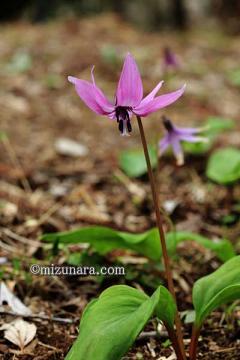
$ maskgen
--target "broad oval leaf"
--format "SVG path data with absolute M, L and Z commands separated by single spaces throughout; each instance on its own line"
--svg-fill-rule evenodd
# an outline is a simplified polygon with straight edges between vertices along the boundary
M 168 326 L 173 327 L 174 319 L 176 312 L 176 307 L 174 301 L 167 289 L 161 286 L 157 289 L 151 297 L 138 290 L 125 285 L 117 285 L 109 288 L 102 293 L 98 299 L 94 300 L 85 308 L 80 325 L 79 335 L 65 360 L 119 360 L 126 353 L 148 321 L 155 313 L 162 321 L 166 322 Z
M 134 150 L 126 150 L 120 153 L 119 160 L 120 168 L 130 177 L 139 177 L 147 173 L 147 167 L 146 162 L 143 151 L 142 149 L 138 149 Z M 156 147 L 152 146 L 148 146 L 149 154 L 152 167 L 155 168 L 157 164 L 158 160 L 157 151 Z
M 115 249 L 129 249 L 145 256 L 154 261 L 159 261 L 162 255 L 158 231 L 156 227 L 143 233 L 135 234 L 118 231 L 107 227 L 97 226 L 92 226 L 71 231 L 58 233 L 46 234 L 42 236 L 42 240 L 50 242 L 58 242 L 63 244 L 82 243 L 89 243 L 99 254 L 103 255 Z M 195 241 L 204 247 L 214 251 L 221 261 L 226 261 L 236 255 L 232 245 L 228 240 L 224 239 L 214 241 L 200 235 L 188 232 L 170 232 L 166 234 L 167 249 L 170 255 L 174 255 L 176 252 L 178 244 L 184 241 Z
M 229 147 L 215 151 L 210 157 L 207 165 L 207 169 L 206 173 L 208 178 L 220 184 L 224 184 L 226 185 L 234 182 L 240 179 L 240 151 L 236 148 Z
M 203 322 L 208 315 L 214 310 L 220 306 L 224 304 L 235 300 L 240 298 L 240 256 L 236 256 L 225 263 L 221 267 L 211 274 L 200 279 L 195 283 L 193 290 L 193 302 L 196 313 L 195 327 L 200 328 Z

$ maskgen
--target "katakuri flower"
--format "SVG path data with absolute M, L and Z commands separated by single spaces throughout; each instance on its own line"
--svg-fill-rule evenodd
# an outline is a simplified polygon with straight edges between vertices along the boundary
M 157 85 L 147 96 L 143 98 L 143 87 L 141 77 L 136 63 L 131 54 L 127 54 L 120 77 L 117 88 L 114 102 L 110 102 L 99 87 L 96 85 L 93 73 L 93 67 L 91 74 L 92 78 L 92 82 L 87 81 L 70 76 L 68 78 L 69 81 L 74 84 L 78 95 L 87 106 L 96 113 L 100 115 L 105 115 L 112 119 L 117 121 L 119 129 L 122 135 L 127 135 L 132 131 L 131 118 L 134 113 L 137 116 L 145 117 L 150 114 L 173 103 L 184 93 L 185 85 L 177 91 L 158 96 L 156 95 L 162 85 L 163 81 L 160 81 Z
M 184 155 L 183 150 L 181 145 L 181 141 L 192 142 L 190 143 L 201 142 L 208 142 L 207 138 L 200 136 L 196 136 L 207 128 L 189 128 L 177 127 L 167 118 L 163 115 L 163 122 L 164 126 L 167 131 L 166 135 L 163 138 L 159 143 L 159 152 L 160 156 L 171 146 L 177 161 L 177 165 L 184 165 Z
M 167 71 L 167 69 L 171 69 L 176 70 L 178 67 L 179 69 L 179 62 L 177 57 L 169 47 L 165 47 L 164 50 L 163 55 L 164 63 L 164 67 Z

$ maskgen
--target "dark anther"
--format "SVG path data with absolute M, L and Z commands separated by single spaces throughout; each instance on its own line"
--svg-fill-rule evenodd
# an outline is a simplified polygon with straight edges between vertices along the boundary
M 127 123 L 127 128 L 129 133 L 132 132 L 132 128 L 130 120 L 128 118 Z
M 129 111 L 133 110 L 132 109 L 131 107 L 117 106 L 115 109 L 115 113 L 117 121 L 119 125 L 118 127 L 120 132 L 123 134 L 125 130 L 123 130 L 127 127 L 128 132 L 132 132 L 132 128 L 129 115 Z
M 171 121 L 169 120 L 171 119 L 169 119 L 164 116 L 162 116 L 163 123 L 165 128 L 166 128 L 167 131 L 169 131 L 173 130 L 173 126 Z
M 118 120 L 119 125 L 118 126 L 120 132 L 123 133 L 124 127 L 123 120 Z

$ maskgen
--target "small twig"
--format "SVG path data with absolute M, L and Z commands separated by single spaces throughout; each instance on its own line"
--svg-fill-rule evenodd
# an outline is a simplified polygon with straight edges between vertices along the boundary
M 40 244 L 41 246 L 41 242 L 34 240 L 26 238 L 15 233 L 9 229 L 7 228 L 3 228 L 1 229 L 4 234 L 11 238 L 24 244 L 30 245 L 38 247 Z
M 23 255 L 23 253 L 19 251 L 18 251 L 12 246 L 3 242 L 0 239 L 0 247 L 7 252 L 12 254 L 14 253 L 19 255 Z
M 54 351 L 57 352 L 63 352 L 61 350 L 53 346 L 43 343 L 40 341 L 38 341 L 38 344 L 44 347 Z
M 169 338 L 169 336 L 167 332 L 168 331 L 161 331 L 161 333 L 160 333 L 157 331 L 149 331 L 147 332 L 141 332 L 139 336 L 138 335 L 138 340 L 142 340 L 152 338 Z
M 19 314 L 14 312 L 8 311 L 4 311 L 0 310 L 0 314 L 12 316 L 17 317 L 28 318 L 44 320 L 56 322 L 59 322 L 65 324 L 74 324 L 77 320 L 75 319 L 63 318 L 52 316 L 42 315 L 32 314 L 34 315 L 29 315 Z
M 31 227 L 34 229 L 39 226 L 43 224 L 58 210 L 62 207 L 62 204 L 58 203 L 55 203 L 52 207 L 47 210 L 39 219 L 34 221 L 35 222 L 31 224 Z
M 223 349 L 215 350 L 216 353 L 220 353 L 229 352 L 237 349 L 235 348 L 237 347 L 232 347 Z
M 126 188 L 130 193 L 131 195 L 136 196 L 141 200 L 143 200 L 145 196 L 145 191 L 138 185 L 129 179 L 121 170 L 117 169 L 114 172 L 114 174 L 117 180 L 119 180 Z
M 94 213 L 98 213 L 98 210 L 96 205 L 89 193 L 90 192 L 86 191 L 85 187 L 81 186 L 77 188 L 77 192 L 76 189 L 72 191 L 69 197 L 70 198 L 74 198 L 75 196 L 76 191 L 77 193 L 77 195 L 81 197 L 84 202 Z
M 39 227 L 39 225 L 41 225 L 47 221 L 51 215 L 52 215 L 63 206 L 61 205 L 63 204 L 57 203 L 53 205 L 47 212 L 43 214 L 37 222 Z

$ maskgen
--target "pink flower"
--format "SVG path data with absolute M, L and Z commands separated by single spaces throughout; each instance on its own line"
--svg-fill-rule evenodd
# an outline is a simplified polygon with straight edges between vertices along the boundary
M 185 85 L 179 90 L 159 96 L 156 95 L 162 85 L 163 81 L 159 82 L 155 88 L 145 97 L 143 99 L 143 87 L 141 77 L 136 63 L 131 54 L 127 54 L 120 77 L 118 84 L 114 103 L 109 101 L 100 88 L 96 85 L 93 73 L 93 68 L 91 73 L 92 77 L 92 82 L 90 82 L 70 76 L 68 78 L 69 81 L 74 84 L 77 92 L 79 96 L 86 105 L 97 114 L 106 116 L 117 121 L 119 129 L 122 135 L 126 135 L 132 131 L 131 120 L 131 116 L 134 114 L 138 116 L 144 117 L 175 102 L 183 93 L 185 88 Z
M 195 135 L 206 129 L 203 128 L 184 128 L 176 127 L 170 120 L 163 116 L 163 122 L 164 126 L 167 131 L 166 135 L 163 138 L 159 143 L 159 152 L 160 156 L 170 147 L 172 147 L 175 156 L 177 160 L 177 165 L 184 165 L 184 154 L 181 145 L 181 141 L 192 142 L 207 142 L 208 140 L 207 138 Z
M 166 69 L 170 68 L 176 70 L 179 66 L 179 62 L 176 56 L 169 47 L 165 47 L 164 50 L 164 68 Z

